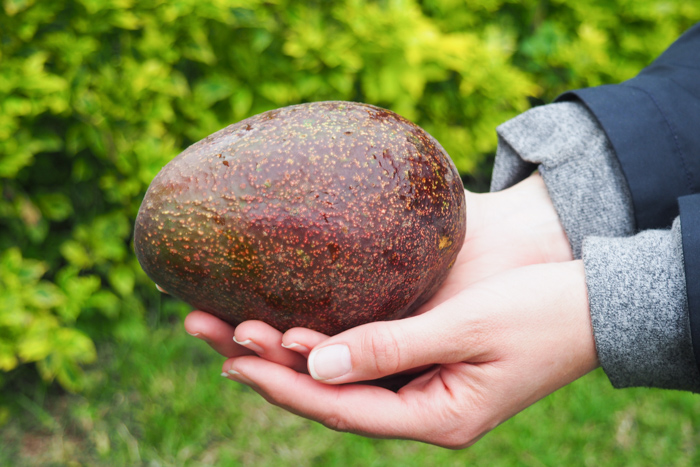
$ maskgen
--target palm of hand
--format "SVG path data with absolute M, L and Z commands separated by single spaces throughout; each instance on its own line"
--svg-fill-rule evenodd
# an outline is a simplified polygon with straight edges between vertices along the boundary
M 569 261 L 573 258 L 569 244 L 541 177 L 534 176 L 509 189 L 499 193 L 475 194 L 465 191 L 467 202 L 467 233 L 464 244 L 450 274 L 437 293 L 417 313 L 424 313 L 459 293 L 470 285 L 492 275 L 511 269 L 534 264 Z

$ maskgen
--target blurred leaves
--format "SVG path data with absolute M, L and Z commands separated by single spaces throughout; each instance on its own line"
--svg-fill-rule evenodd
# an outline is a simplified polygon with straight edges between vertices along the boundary
M 96 358 L 92 342 L 104 339 L 131 340 L 146 336 L 146 310 L 158 310 L 159 296 L 136 263 L 130 244 L 133 221 L 146 188 L 158 171 L 183 148 L 231 123 L 272 108 L 303 102 L 335 99 L 367 102 L 391 109 L 418 123 L 441 142 L 463 174 L 482 171 L 496 144 L 495 127 L 537 102 L 550 100 L 567 89 L 630 79 L 700 17 L 700 4 L 678 0 L 382 0 L 302 1 L 284 0 L 178 0 L 57 0 L 50 2 L 3 0 L 0 7 L 0 304 L 0 369 L 7 372 L 24 362 L 37 362 L 39 373 L 75 391 L 81 387 L 80 365 Z
M 94 277 L 66 283 L 65 289 L 42 278 L 49 267 L 42 261 L 23 258 L 18 248 L 9 248 L 0 257 L 0 323 L 0 369 L 10 371 L 20 363 L 39 362 L 39 371 L 45 379 L 55 379 L 67 389 L 76 390 L 81 387 L 83 373 L 78 364 L 93 362 L 96 357 L 95 347 L 91 339 L 81 331 L 70 327 L 62 326 L 60 318 L 65 322 L 73 321 L 80 312 L 80 307 L 74 307 L 71 314 L 65 312 L 69 298 L 89 295 L 99 288 L 99 279 Z

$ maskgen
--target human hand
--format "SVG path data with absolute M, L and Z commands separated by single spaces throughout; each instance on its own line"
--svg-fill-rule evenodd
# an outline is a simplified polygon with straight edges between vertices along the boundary
M 471 284 L 491 275 L 510 269 L 535 264 L 569 261 L 573 259 L 572 250 L 541 176 L 535 174 L 510 188 L 496 193 L 477 194 L 465 191 L 467 210 L 467 229 L 465 241 L 451 272 L 436 294 L 420 309 L 419 313 L 431 309 L 458 293 Z
M 431 309 L 460 292 L 467 286 L 486 277 L 508 269 L 531 264 L 566 261 L 573 259 L 570 246 L 541 177 L 536 174 L 511 188 L 497 193 L 479 194 L 465 192 L 467 209 L 467 232 L 464 245 L 449 275 L 438 291 L 417 313 L 421 313 Z M 287 362 L 296 369 L 306 367 L 305 362 L 297 353 L 281 348 L 282 333 L 259 321 L 248 321 L 235 328 L 236 340 L 246 344 L 242 347 L 233 341 L 234 327 L 206 313 L 194 312 L 186 318 L 185 327 L 188 332 L 204 340 L 223 356 L 230 357 L 255 354 L 255 350 L 266 359 L 279 363 Z M 308 353 L 308 349 L 298 349 L 304 355 Z
M 294 328 L 284 335 L 284 342 L 314 349 L 309 357 L 309 368 L 314 377 L 277 363 L 253 356 L 232 357 L 223 364 L 224 375 L 251 387 L 271 403 L 337 430 L 377 437 L 414 439 L 450 448 L 461 448 L 472 444 L 491 429 L 543 397 L 589 372 L 598 365 L 589 314 L 583 266 L 581 260 L 563 263 L 527 266 L 492 276 L 474 284 L 425 313 L 402 320 L 366 324 L 329 338 L 307 329 Z M 364 384 L 344 384 L 376 379 L 424 365 L 435 365 L 396 392 Z

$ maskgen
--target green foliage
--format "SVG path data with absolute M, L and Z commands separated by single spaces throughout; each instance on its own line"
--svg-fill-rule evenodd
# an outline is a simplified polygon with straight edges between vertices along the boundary
M 47 264 L 38 260 L 24 259 L 17 248 L 9 248 L 0 257 L 0 309 L 5 310 L 0 316 L 0 369 L 4 371 L 13 370 L 20 362 L 38 362 L 39 373 L 46 379 L 56 378 L 64 387 L 75 390 L 81 387 L 82 371 L 77 364 L 92 362 L 96 357 L 95 348 L 91 339 L 81 331 L 61 324 L 73 323 L 82 306 L 87 306 L 92 296 L 100 287 L 100 278 L 93 275 L 79 277 L 68 268 L 63 268 L 54 283 L 41 279 L 48 268 Z
M 133 220 L 147 186 L 160 168 L 184 147 L 229 124 L 261 111 L 299 102 L 333 99 L 363 101 L 390 108 L 423 126 L 443 143 L 463 174 L 479 172 L 496 144 L 494 127 L 540 100 L 546 101 L 568 88 L 601 84 L 630 78 L 700 16 L 700 5 L 680 0 L 586 0 L 572 1 L 440 0 L 326 1 L 258 0 L 54 0 L 4 0 L 0 9 L 0 250 L 2 254 L 0 293 L 0 370 L 9 371 L 21 362 L 36 362 L 42 378 L 54 378 L 71 391 L 81 388 L 79 365 L 95 357 L 92 342 L 104 339 L 132 340 L 145 336 L 147 312 L 157 314 L 159 297 L 135 261 L 130 245 Z

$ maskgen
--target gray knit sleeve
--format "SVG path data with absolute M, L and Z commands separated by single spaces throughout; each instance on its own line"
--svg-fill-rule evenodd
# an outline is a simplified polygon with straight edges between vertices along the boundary
M 633 235 L 635 227 L 631 196 L 619 163 L 605 133 L 586 107 L 576 102 L 564 102 L 534 108 L 497 127 L 499 141 L 491 184 L 491 191 L 497 191 L 513 185 L 527 177 L 538 167 L 571 245 L 574 257 L 581 258 L 581 247 L 584 238 L 592 235 L 613 237 Z
M 671 230 L 649 230 L 627 238 L 609 238 L 591 237 L 584 240 L 583 255 L 592 323 L 599 361 L 614 386 L 619 388 L 639 386 L 686 390 L 700 393 L 700 373 L 695 362 L 691 341 L 684 268 L 680 218 L 676 218 Z

